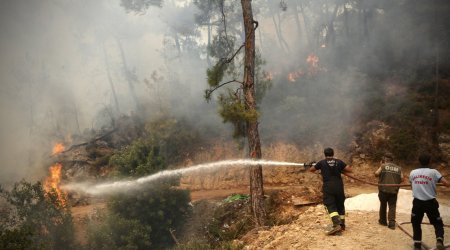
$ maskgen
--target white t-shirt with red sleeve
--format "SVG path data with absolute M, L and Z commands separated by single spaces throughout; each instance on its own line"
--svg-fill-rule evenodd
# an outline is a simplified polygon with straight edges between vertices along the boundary
M 436 198 L 436 184 L 441 180 L 442 176 L 437 170 L 426 167 L 422 167 L 424 168 L 420 168 L 412 170 L 409 177 L 409 180 L 412 186 L 413 197 L 420 200 L 424 201 L 429 200 Z

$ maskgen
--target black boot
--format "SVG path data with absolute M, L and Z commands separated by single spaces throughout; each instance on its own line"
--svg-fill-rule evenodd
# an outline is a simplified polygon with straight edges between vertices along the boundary
M 417 242 L 415 242 L 414 245 L 414 250 L 422 250 L 421 243 Z
M 326 234 L 329 235 L 333 235 L 337 233 L 342 231 L 341 225 L 341 221 L 339 217 L 340 216 L 334 216 L 330 219 L 332 219 L 333 224 L 331 228 L 326 231 Z
M 394 230 L 395 228 L 395 221 L 389 221 L 389 223 L 388 228 Z
M 380 225 L 384 226 L 388 226 L 387 222 L 386 221 L 386 220 L 379 219 L 378 222 Z
M 341 225 L 341 230 L 344 231 L 345 231 L 346 228 L 345 223 L 345 219 L 339 219 L 341 220 L 340 227 Z
M 441 250 L 445 250 L 445 245 L 444 247 L 443 239 L 439 239 L 441 238 L 437 239 L 436 245 L 436 249 Z

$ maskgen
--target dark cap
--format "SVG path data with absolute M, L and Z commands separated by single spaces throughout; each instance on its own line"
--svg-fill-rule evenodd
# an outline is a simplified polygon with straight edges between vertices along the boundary
M 429 165 L 431 159 L 431 155 L 427 153 L 421 153 L 418 159 L 419 159 L 419 161 L 422 166 L 426 166 Z
M 334 150 L 331 148 L 326 148 L 325 147 L 324 152 L 325 157 L 330 157 L 334 156 Z
M 393 161 L 394 159 L 394 157 L 392 153 L 388 152 L 386 152 L 383 156 L 385 160 Z

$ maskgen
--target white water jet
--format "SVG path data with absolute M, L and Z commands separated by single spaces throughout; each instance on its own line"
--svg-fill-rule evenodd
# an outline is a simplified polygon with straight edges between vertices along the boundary
M 185 174 L 190 172 L 202 170 L 215 169 L 235 165 L 242 165 L 246 166 L 257 165 L 268 166 L 266 165 L 279 166 L 304 166 L 304 163 L 297 163 L 277 161 L 258 160 L 246 159 L 240 159 L 236 160 L 228 160 L 215 162 L 196 165 L 190 167 L 170 170 L 166 170 L 153 174 L 132 180 L 126 180 L 96 184 L 88 183 L 69 183 L 61 187 L 67 191 L 72 191 L 81 192 L 92 195 L 99 195 L 124 191 L 134 188 L 138 188 L 141 184 L 149 183 L 162 178 Z

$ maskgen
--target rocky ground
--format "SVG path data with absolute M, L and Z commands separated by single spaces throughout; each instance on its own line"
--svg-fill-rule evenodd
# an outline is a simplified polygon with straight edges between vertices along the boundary
M 244 249 L 409 249 L 413 248 L 412 238 L 406 233 L 412 234 L 412 228 L 409 223 L 412 202 L 411 191 L 407 189 L 400 190 L 397 206 L 397 223 L 402 224 L 407 233 L 398 228 L 392 230 L 378 224 L 378 210 L 379 204 L 377 196 L 377 187 L 346 180 L 346 193 L 349 198 L 346 200 L 347 216 L 346 220 L 347 228 L 340 236 L 325 236 L 324 231 L 325 227 L 331 223 L 321 202 L 303 205 L 298 202 L 299 198 L 305 198 L 300 191 L 305 189 L 301 186 L 267 187 L 267 193 L 271 193 L 275 190 L 280 191 L 275 194 L 282 197 L 277 200 L 281 202 L 279 216 L 288 217 L 292 219 L 290 223 L 271 227 L 252 230 L 235 242 L 245 245 Z M 220 203 L 221 199 L 226 197 L 226 190 L 214 192 L 215 191 L 195 191 L 191 194 L 195 199 L 194 206 L 200 216 L 191 218 L 189 230 L 191 233 L 188 238 L 195 237 L 195 223 L 205 225 L 209 211 Z M 442 187 L 438 187 L 441 214 L 446 224 L 450 226 L 450 189 Z M 425 244 L 431 247 L 435 246 L 434 230 L 431 225 L 423 225 L 423 240 Z M 235 193 L 247 193 L 246 189 L 234 189 L 229 191 Z M 450 230 L 447 227 L 445 237 L 449 240 Z M 313 198 L 311 202 L 317 202 L 317 198 Z M 429 222 L 425 217 L 424 222 Z M 201 230 L 196 233 L 201 233 Z
M 346 219 L 347 229 L 339 236 L 327 236 L 323 233 L 325 224 L 326 225 L 331 223 L 322 205 L 310 206 L 305 212 L 300 214 L 296 220 L 289 224 L 285 225 L 276 226 L 269 229 L 252 232 L 241 239 L 245 246 L 245 249 L 406 249 L 412 249 L 412 241 L 411 237 L 397 227 L 394 231 L 378 224 L 378 213 L 375 208 L 369 209 L 376 211 L 353 210 L 354 209 L 366 209 L 372 204 L 377 204 L 376 193 L 361 198 L 357 196 L 354 198 L 358 204 L 364 204 L 370 205 L 359 207 L 347 203 L 347 215 Z M 435 243 L 433 226 L 428 225 L 423 225 L 424 243 L 434 248 Z M 399 209 L 400 213 L 397 213 L 397 223 L 409 222 L 410 213 L 405 213 L 405 204 L 401 204 L 399 199 Z M 449 207 L 447 206 L 445 212 L 444 222 L 450 222 L 450 218 Z M 412 235 L 412 228 L 410 224 L 405 224 L 401 226 Z M 442 203 L 448 204 L 447 198 L 446 202 L 441 202 L 441 211 L 444 206 Z M 450 233 L 447 228 L 446 237 L 448 240 Z M 348 201 L 352 201 L 351 197 Z M 424 222 L 428 222 L 425 218 Z

